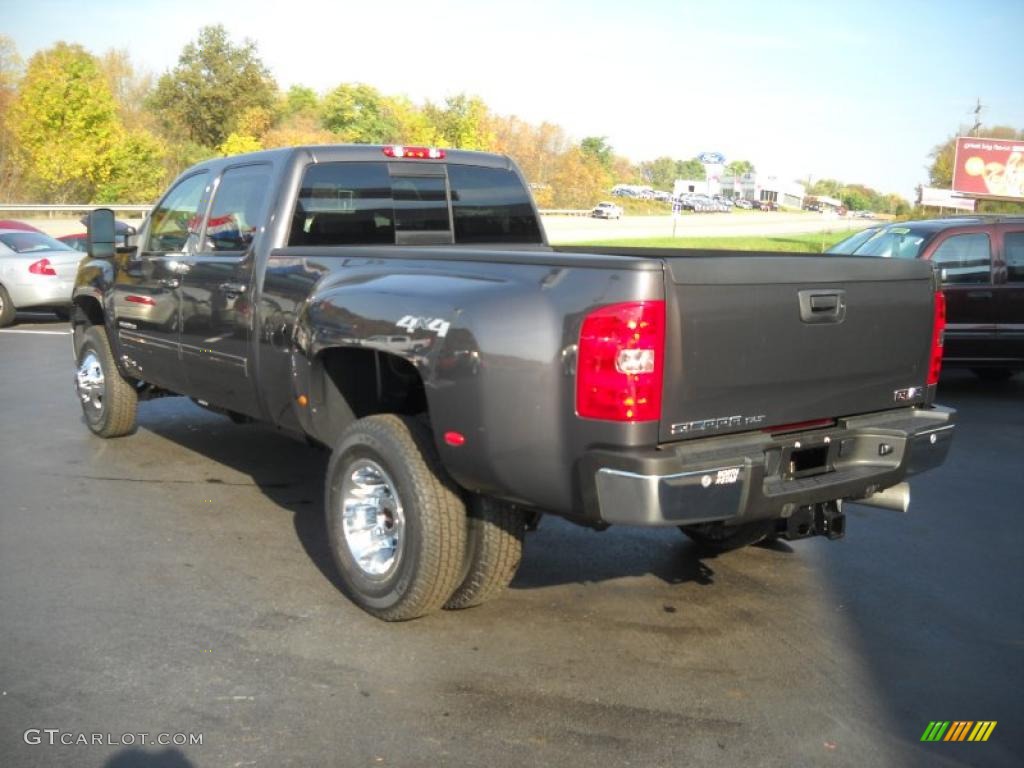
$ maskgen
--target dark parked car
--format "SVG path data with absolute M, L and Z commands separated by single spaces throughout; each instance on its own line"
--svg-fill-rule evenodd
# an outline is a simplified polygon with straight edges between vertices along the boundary
M 953 217 L 940 219 L 894 223 L 878 228 L 872 236 L 850 251 L 842 247 L 848 240 L 832 248 L 832 253 L 929 260 L 939 272 L 947 302 L 947 322 L 944 357 L 944 366 L 969 368 L 979 377 L 989 380 L 1003 380 L 1024 368 L 1024 217 Z

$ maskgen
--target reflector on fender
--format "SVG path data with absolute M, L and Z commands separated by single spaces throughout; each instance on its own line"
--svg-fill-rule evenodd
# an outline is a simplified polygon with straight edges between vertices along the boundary
M 934 314 L 930 356 L 930 362 L 927 380 L 929 386 L 938 384 L 941 369 L 943 353 L 944 333 L 946 325 L 946 299 L 942 291 L 936 291 L 934 299 Z
M 577 356 L 576 412 L 580 417 L 627 422 L 660 420 L 661 409 L 665 324 L 665 301 L 646 301 L 615 304 L 599 308 L 586 316 L 581 327 Z
M 445 159 L 445 149 L 422 147 L 413 147 L 397 145 L 388 145 L 383 148 L 383 153 L 388 157 L 399 159 Z

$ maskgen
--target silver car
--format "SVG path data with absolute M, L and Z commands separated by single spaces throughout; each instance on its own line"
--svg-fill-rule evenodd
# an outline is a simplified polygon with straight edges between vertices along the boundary
M 70 311 L 72 291 L 79 262 L 84 255 L 44 233 L 11 229 L 0 229 L 0 328 L 14 322 L 16 309 L 51 309 L 65 319 Z

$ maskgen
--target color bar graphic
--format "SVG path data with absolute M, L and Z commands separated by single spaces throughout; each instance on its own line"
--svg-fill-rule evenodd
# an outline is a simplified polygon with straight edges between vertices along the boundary
M 988 741 L 998 721 L 930 721 L 919 741 L 926 742 L 961 742 L 966 741 L 977 742 Z

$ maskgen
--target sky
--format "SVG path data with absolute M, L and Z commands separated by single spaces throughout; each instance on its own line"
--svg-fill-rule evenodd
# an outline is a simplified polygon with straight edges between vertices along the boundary
M 323 93 L 342 82 L 365 82 L 388 94 L 403 94 L 418 102 L 461 92 L 480 95 L 493 112 L 560 124 L 572 137 L 605 136 L 616 152 L 636 162 L 666 155 L 681 159 L 706 151 L 722 152 L 727 160 L 748 159 L 760 170 L 789 179 L 836 178 L 913 198 L 915 185 L 926 181 L 931 148 L 973 122 L 972 108 L 980 97 L 984 124 L 1024 127 L 1024 0 L 837 2 L 646 0 L 515 0 L 501 4 L 480 0 L 354 2 L 343 0 L 288 2 L 257 0 L 91 0 L 0 0 L 0 32 L 12 37 L 24 59 L 60 40 L 79 43 L 98 55 L 111 48 L 126 49 L 137 68 L 158 75 L 174 67 L 181 50 L 205 25 L 223 23 L 234 42 L 251 39 L 281 88 L 303 84 Z

